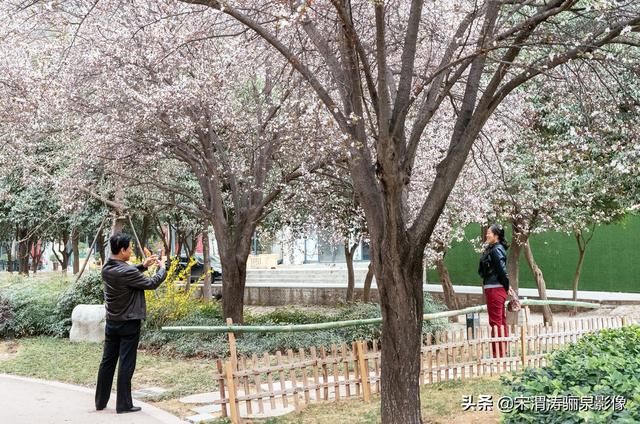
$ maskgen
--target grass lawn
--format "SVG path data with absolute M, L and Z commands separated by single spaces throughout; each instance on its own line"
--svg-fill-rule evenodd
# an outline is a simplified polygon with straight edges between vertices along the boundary
M 0 341 L 0 373 L 12 374 L 65 382 L 94 388 L 102 346 L 94 343 L 73 343 L 65 339 L 49 337 L 38 337 Z M 157 406 L 182 417 L 194 414 L 188 408 L 178 402 L 177 398 L 184 395 L 215 390 L 216 386 L 211 377 L 214 369 L 213 361 L 203 359 L 176 359 L 163 357 L 140 351 L 133 381 L 133 389 L 156 386 L 170 390 L 160 397 L 145 399 Z M 499 414 L 495 412 L 464 412 L 460 405 L 464 395 L 492 394 L 496 400 L 502 388 L 498 378 L 469 380 L 462 382 L 443 382 L 422 388 L 423 417 L 425 423 L 499 423 Z M 380 423 L 379 397 L 375 395 L 368 405 L 359 400 L 314 404 L 297 413 L 282 417 L 258 422 L 266 424 L 325 423 L 337 424 L 344 421 L 347 416 L 350 423 Z
M 102 352 L 102 345 L 95 343 L 73 343 L 68 340 L 50 337 L 21 338 L 14 341 L 0 341 L 0 373 L 5 373 L 58 381 L 94 388 Z M 215 385 L 211 377 L 215 365 L 209 360 L 192 360 L 165 358 L 139 351 L 136 369 L 132 383 L 133 390 L 149 387 L 161 387 L 169 390 L 160 397 L 146 399 L 160 404 L 175 398 L 190 394 L 215 390 Z M 177 413 L 183 412 L 176 404 L 172 409 Z
M 499 378 L 482 378 L 464 381 L 455 381 L 438 383 L 421 387 L 422 413 L 424 423 L 471 424 L 485 424 L 499 423 L 499 413 L 495 411 L 491 412 L 464 412 L 460 404 L 464 395 L 474 395 L 475 400 L 481 394 L 492 394 L 495 402 L 501 393 L 502 387 Z M 369 424 L 380 423 L 380 396 L 373 396 L 371 402 L 366 404 L 359 400 L 326 403 L 312 404 L 300 412 L 264 421 L 255 421 L 255 423 L 270 424 L 323 424 L 327 423 L 336 424 L 346 422 L 353 424 Z

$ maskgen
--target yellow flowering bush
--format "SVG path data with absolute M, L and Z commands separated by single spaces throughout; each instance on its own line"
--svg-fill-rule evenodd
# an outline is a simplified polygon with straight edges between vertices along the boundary
M 192 284 L 188 290 L 186 286 L 178 287 L 178 283 L 186 280 L 190 274 L 190 270 L 196 261 L 193 257 L 184 269 L 178 273 L 176 272 L 179 262 L 179 258 L 174 258 L 167 272 L 167 276 L 164 283 L 155 291 L 146 291 L 145 295 L 147 306 L 147 325 L 153 327 L 160 327 L 171 321 L 176 321 L 182 319 L 197 308 L 199 303 L 193 296 L 196 286 Z M 149 272 L 153 272 L 152 268 Z

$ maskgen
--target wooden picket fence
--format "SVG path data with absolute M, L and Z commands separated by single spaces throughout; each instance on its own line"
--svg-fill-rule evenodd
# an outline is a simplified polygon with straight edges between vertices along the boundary
M 360 398 L 367 402 L 371 394 L 380 392 L 380 349 L 376 340 L 370 343 L 359 341 L 348 345 L 303 349 L 259 356 L 246 357 L 236 355 L 235 334 L 229 333 L 230 357 L 227 361 L 218 360 L 214 377 L 218 382 L 220 398 L 213 403 L 220 405 L 222 417 L 229 416 L 234 423 L 240 422 L 241 417 L 261 417 L 266 411 L 278 408 L 298 409 L 312 402 Z M 547 354 L 559 347 L 576 341 L 584 335 L 608 328 L 616 328 L 640 322 L 640 317 L 617 316 L 577 319 L 556 323 L 552 326 L 536 325 L 513 326 L 508 329 L 483 327 L 477 328 L 475 335 L 470 330 L 448 331 L 426 336 L 422 347 L 420 381 L 422 385 L 451 380 L 463 380 L 480 376 L 490 376 L 519 370 L 523 367 L 545 366 Z M 492 349 L 503 349 L 504 356 L 493 356 Z

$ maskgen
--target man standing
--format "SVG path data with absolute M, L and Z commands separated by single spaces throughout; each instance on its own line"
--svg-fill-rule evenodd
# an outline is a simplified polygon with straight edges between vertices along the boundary
M 116 413 L 123 413 L 141 411 L 140 407 L 133 406 L 131 392 L 131 381 L 136 365 L 136 358 L 142 320 L 146 318 L 146 304 L 144 291 L 155 289 L 166 279 L 164 260 L 158 261 L 157 256 L 149 256 L 142 265 L 132 266 L 127 263 L 132 253 L 130 236 L 123 233 L 112 235 L 109 241 L 112 255 L 102 267 L 106 313 L 105 339 L 103 354 L 99 369 L 95 399 L 96 410 L 105 409 L 110 396 L 116 364 L 119 358 Z M 151 264 L 159 264 L 159 270 L 152 278 L 146 277 L 143 273 Z

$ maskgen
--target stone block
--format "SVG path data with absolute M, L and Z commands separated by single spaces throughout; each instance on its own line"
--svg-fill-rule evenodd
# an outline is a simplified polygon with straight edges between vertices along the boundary
M 73 309 L 72 316 L 72 327 L 70 331 L 70 340 L 76 342 L 103 342 L 105 335 L 106 312 L 104 304 L 98 305 L 78 305 Z

